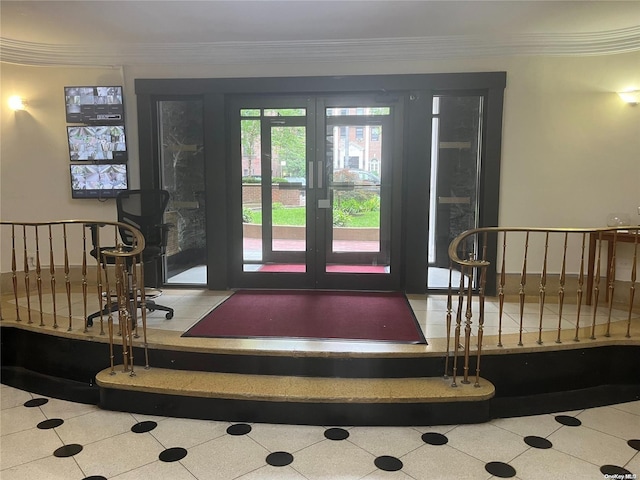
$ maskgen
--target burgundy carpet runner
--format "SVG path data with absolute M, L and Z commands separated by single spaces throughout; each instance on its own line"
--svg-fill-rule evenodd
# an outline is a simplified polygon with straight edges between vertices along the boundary
M 242 290 L 236 292 L 181 336 L 186 337 L 235 338 L 289 338 L 380 341 L 403 343 L 427 344 L 405 294 L 395 292 L 365 292 Z

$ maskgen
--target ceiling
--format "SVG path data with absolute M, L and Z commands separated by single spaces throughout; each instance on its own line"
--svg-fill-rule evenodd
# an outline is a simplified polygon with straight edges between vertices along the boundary
M 100 1 L 10 1 L 0 0 L 0 59 L 5 62 L 37 65 L 58 64 L 95 65 L 165 63 L 231 63 L 261 61 L 337 61 L 436 58 L 466 55 L 586 55 L 619 53 L 640 50 L 640 1 L 423 1 L 383 0 L 353 1 L 346 0 L 230 1 L 205 0 L 195 1 Z

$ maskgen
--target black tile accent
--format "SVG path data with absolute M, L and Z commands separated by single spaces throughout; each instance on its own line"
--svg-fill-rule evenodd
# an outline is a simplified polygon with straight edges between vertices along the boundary
M 324 431 L 324 435 L 326 439 L 337 441 L 343 440 L 349 437 L 349 432 L 342 428 L 330 428 Z
M 179 447 L 174 447 L 165 450 L 159 454 L 159 460 L 166 462 L 173 462 L 178 461 L 185 457 L 188 453 L 186 449 Z
M 144 421 L 136 424 L 132 426 L 131 431 L 135 433 L 145 433 L 150 431 L 156 428 L 157 427 L 157 423 L 153 421 Z
M 60 458 L 73 456 L 79 453 L 83 450 L 82 446 L 78 444 L 70 444 L 62 446 L 54 451 L 53 455 Z
M 553 446 L 552 442 L 542 437 L 536 436 L 528 436 L 524 438 L 524 442 L 528 445 L 534 448 L 543 449 L 548 449 Z
M 490 462 L 485 465 L 485 470 L 494 476 L 501 478 L 510 478 L 516 476 L 516 470 L 511 466 L 505 463 L 496 461 L 497 462 Z
M 403 467 L 403 462 L 397 458 L 392 456 L 380 456 L 375 459 L 374 464 L 378 469 L 391 472 L 401 470 Z
M 280 467 L 288 465 L 292 463 L 294 458 L 293 455 L 287 452 L 280 451 L 278 452 L 274 452 L 270 454 L 266 457 L 266 461 L 270 466 Z
M 432 445 L 443 445 L 448 443 L 448 438 L 444 435 L 434 432 L 427 432 L 422 435 L 422 440 L 426 443 Z
M 105 477 L 100 475 L 91 475 L 93 476 L 86 477 L 83 479 L 81 480 L 109 480 Z
M 627 444 L 632 448 L 636 450 L 640 451 L 640 439 L 630 439 L 632 440 L 628 440 Z
M 46 398 L 35 398 L 24 403 L 24 406 L 29 408 L 38 407 L 48 403 L 49 400 Z
M 600 467 L 601 474 L 606 475 L 629 475 L 628 479 L 632 476 L 631 472 L 624 468 L 619 466 L 613 465 L 604 465 Z M 624 478 L 626 477 L 621 477 Z
M 38 423 L 37 428 L 39 429 L 43 429 L 43 430 L 56 428 L 64 423 L 64 420 L 56 418 L 54 419 L 49 419 Z
M 243 423 L 238 423 L 240 424 L 235 424 L 228 427 L 226 431 L 228 434 L 236 436 L 245 435 L 251 432 L 252 428 L 250 425 Z
M 566 426 L 575 427 L 579 426 L 582 424 L 580 420 L 574 417 L 565 415 L 557 415 L 556 417 L 555 415 L 555 420 L 559 423 Z

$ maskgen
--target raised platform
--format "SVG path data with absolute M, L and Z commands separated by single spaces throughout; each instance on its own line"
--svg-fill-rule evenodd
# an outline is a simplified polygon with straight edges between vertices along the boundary
M 99 324 L 89 332 L 29 324 L 9 318 L 12 309 L 3 308 L 2 333 L 2 382 L 54 397 L 99 404 L 101 408 L 170 416 L 252 422 L 335 425 L 422 425 L 476 423 L 495 418 L 582 408 L 640 399 L 640 343 L 637 338 L 624 338 L 624 323 L 617 318 L 608 337 L 602 336 L 602 325 L 597 325 L 598 340 L 590 340 L 587 326 L 581 329 L 580 342 L 573 341 L 571 330 L 561 344 L 555 342 L 555 331 L 544 332 L 542 345 L 536 343 L 536 332 L 524 332 L 524 346 L 517 346 L 517 333 L 509 326 L 502 336 L 503 346 L 498 348 L 491 314 L 487 318 L 479 386 L 475 386 L 475 362 L 471 361 L 468 384 L 462 383 L 462 371 L 458 371 L 457 386 L 451 386 L 452 378 L 443 379 L 446 357 L 446 339 L 442 337 L 444 314 L 442 297 L 427 299 L 423 297 L 409 298 L 429 342 L 428 346 L 369 342 L 182 338 L 180 333 L 198 319 L 185 318 L 188 314 L 197 317 L 223 298 L 218 292 L 193 293 L 191 305 L 187 306 L 188 291 L 174 291 L 164 296 L 162 301 L 176 308 L 176 318 L 167 321 L 160 312 L 149 314 L 148 340 L 150 369 L 146 369 L 140 338 L 134 350 L 135 376 L 118 366 L 110 373 L 108 336 L 99 334 Z M 122 363 L 122 348 L 115 348 L 115 363 Z M 632 332 L 640 330 L 640 318 L 633 318 Z

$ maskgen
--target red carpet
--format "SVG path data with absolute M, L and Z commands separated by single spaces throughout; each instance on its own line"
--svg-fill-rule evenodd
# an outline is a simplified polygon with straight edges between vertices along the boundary
M 427 343 L 404 294 L 400 293 L 305 291 L 256 291 L 244 290 L 235 293 L 182 335 L 186 337 L 233 338 L 299 338 L 383 341 L 405 343 Z
M 385 266 L 373 265 L 327 265 L 326 271 L 330 273 L 364 273 L 383 274 L 386 270 Z M 260 267 L 259 271 L 264 272 L 305 272 L 305 264 L 265 264 Z

